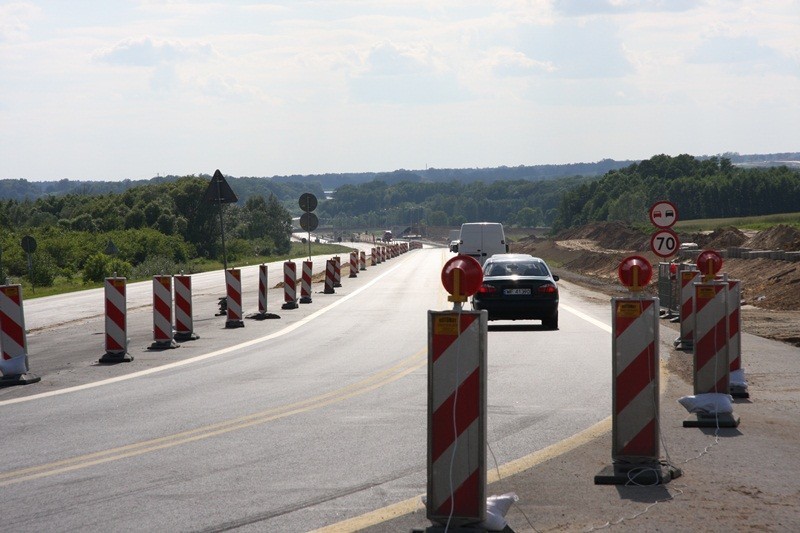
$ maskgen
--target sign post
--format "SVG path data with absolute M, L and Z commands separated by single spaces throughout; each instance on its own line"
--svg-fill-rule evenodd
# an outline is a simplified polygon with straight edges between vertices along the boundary
M 318 217 L 312 213 L 318 205 L 317 197 L 311 193 L 303 193 L 299 199 L 299 206 L 304 212 L 300 218 L 300 227 L 308 232 L 308 247 L 309 255 L 308 260 L 311 261 L 311 231 L 315 230 L 318 226 Z

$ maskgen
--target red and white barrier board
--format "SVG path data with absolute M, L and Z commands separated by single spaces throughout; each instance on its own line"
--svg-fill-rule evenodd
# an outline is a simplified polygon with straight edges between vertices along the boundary
M 296 285 L 297 280 L 296 271 L 296 264 L 291 261 L 286 261 L 284 264 L 284 304 L 282 305 L 282 309 L 293 309 L 298 307 Z
M 376 248 L 371 248 L 370 261 L 370 265 L 372 266 L 376 266 L 378 262 L 376 255 Z
M 629 463 L 654 462 L 659 460 L 658 418 L 659 400 L 659 304 L 657 298 L 613 298 L 612 303 L 612 351 L 613 383 L 612 418 L 612 457 L 614 461 L 624 461 Z
M 152 349 L 175 348 L 179 346 L 174 340 L 173 326 L 172 321 L 173 314 L 172 285 L 172 276 L 166 275 L 158 275 L 153 277 L 153 337 L 154 341 L 150 347 Z
M 679 279 L 680 283 L 680 307 L 679 311 L 680 323 L 680 336 L 676 342 L 676 346 L 679 345 L 683 348 L 691 349 L 694 341 L 694 336 L 693 332 L 694 328 L 694 284 L 700 281 L 700 272 L 697 270 L 681 270 Z
M 21 285 L 0 285 L 0 372 L 2 376 L 0 380 L 0 387 L 29 384 L 40 381 L 40 377 L 29 373 L 27 346 L 27 339 L 25 327 L 22 290 Z
M 727 307 L 728 283 L 719 281 L 695 283 L 695 301 L 694 312 L 695 316 L 694 371 L 694 394 L 715 393 L 729 393 L 728 325 L 729 321 Z
M 268 266 L 262 263 L 259 267 L 258 301 L 258 313 L 262 315 L 266 314 L 268 310 L 267 296 L 268 278 Z
M 486 513 L 486 450 L 487 316 L 486 311 L 428 311 L 428 456 L 427 518 L 433 522 L 454 527 L 484 521 Z
M 728 325 L 728 348 L 730 379 L 730 394 L 735 398 L 749 398 L 749 394 L 747 384 L 744 378 L 744 370 L 742 366 L 741 329 L 741 280 L 728 280 L 728 316 L 729 320 Z M 738 374 L 738 378 L 736 384 L 734 378 Z
M 334 263 L 334 287 L 341 287 L 341 259 L 338 255 L 333 257 Z
M 299 302 L 304 304 L 308 303 L 312 303 L 311 287 L 313 272 L 313 261 L 303 261 L 302 265 L 301 296 Z
M 194 340 L 200 337 L 193 330 L 192 288 L 191 276 L 182 274 L 173 276 L 174 284 L 175 333 L 174 337 L 180 341 Z
M 128 352 L 127 325 L 126 278 L 114 277 L 105 279 L 104 293 L 105 297 L 105 344 L 106 354 L 100 359 L 100 363 L 113 362 L 128 362 L 134 359 Z
M 360 252 L 359 263 L 359 270 L 362 271 L 366 270 L 367 266 L 366 265 L 366 254 L 365 250 Z
M 330 259 L 326 261 L 326 272 L 324 284 L 324 294 L 331 294 L 335 293 L 334 285 L 335 283 L 335 259 Z
M 350 265 L 349 274 L 349 278 L 356 278 L 358 274 L 359 267 L 358 265 L 359 261 L 358 256 L 358 251 L 351 251 L 350 256 L 349 267 Z
M 227 316 L 225 328 L 233 328 L 244 327 L 244 323 L 242 319 L 242 299 L 241 276 L 241 270 L 232 268 L 226 271 Z

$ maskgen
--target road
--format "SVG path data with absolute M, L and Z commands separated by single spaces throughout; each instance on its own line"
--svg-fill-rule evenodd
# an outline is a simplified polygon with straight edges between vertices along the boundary
M 452 255 L 441 249 L 415 250 L 346 279 L 332 296 L 315 286 L 313 303 L 281 312 L 281 320 L 247 321 L 245 329 L 227 330 L 209 311 L 219 291 L 207 287 L 195 325 L 201 338 L 175 350 L 147 351 L 150 312 L 144 303 L 129 314 L 133 363 L 106 366 L 94 363 L 102 351 L 102 320 L 81 302 L 87 295 L 57 297 L 37 304 L 46 309 L 76 309 L 74 315 L 53 325 L 39 324 L 28 338 L 32 372 L 42 375 L 42 383 L 0 391 L 0 413 L 4 425 L 0 443 L 6 452 L 0 472 L 3 531 L 100 531 L 119 530 L 220 531 L 237 528 L 242 531 L 310 531 L 425 492 L 427 311 L 450 308 L 439 279 L 442 264 Z M 608 302 L 584 300 L 568 283 L 560 283 L 562 304 L 559 331 L 546 331 L 535 323 L 492 322 L 489 333 L 488 436 L 491 455 L 501 465 L 560 441 L 608 417 L 610 410 L 610 351 Z M 273 289 L 270 293 L 271 311 L 283 293 Z

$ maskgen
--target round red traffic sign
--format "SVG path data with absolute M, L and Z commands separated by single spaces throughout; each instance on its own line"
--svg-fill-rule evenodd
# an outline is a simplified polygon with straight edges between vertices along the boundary
M 665 258 L 673 256 L 677 252 L 680 245 L 680 241 L 678 235 L 670 229 L 660 229 L 654 233 L 651 237 L 650 245 L 653 252 L 660 257 Z
M 442 283 L 448 293 L 457 297 L 471 296 L 477 292 L 483 281 L 483 272 L 480 264 L 474 257 L 463 255 L 459 255 L 450 259 L 444 266 L 441 273 L 441 277 Z
M 704 277 L 708 277 L 716 275 L 721 270 L 723 262 L 720 254 L 713 250 L 706 250 L 701 252 L 697 259 L 696 263 L 699 270 L 703 275 Z
M 668 201 L 659 201 L 652 205 L 649 212 L 650 221 L 653 225 L 659 228 L 669 228 L 677 222 L 678 218 L 678 211 L 675 205 Z
M 618 276 L 623 285 L 634 290 L 639 290 L 648 284 L 652 276 L 652 267 L 650 263 L 646 258 L 639 256 L 630 256 L 622 260 L 618 268 Z

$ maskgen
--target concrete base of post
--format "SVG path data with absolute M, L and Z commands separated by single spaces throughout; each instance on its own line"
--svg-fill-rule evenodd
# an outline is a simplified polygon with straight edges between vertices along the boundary
M 259 313 L 254 313 L 246 316 L 246 318 L 251 319 L 259 320 L 272 319 L 280 319 L 280 316 L 276 314 L 267 312 L 257 312 Z
M 181 346 L 173 338 L 172 340 L 154 341 L 148 348 L 147 350 L 156 351 L 179 348 Z
M 232 329 L 244 327 L 244 322 L 241 320 L 226 320 L 225 328 L 228 329 Z
M 182 342 L 196 340 L 200 338 L 199 335 L 192 332 L 186 332 L 184 333 L 180 332 L 176 332 L 174 335 L 175 340 Z
M 477 525 L 471 526 L 451 527 L 447 528 L 446 526 L 435 525 L 422 529 L 411 529 L 412 533 L 488 533 L 489 530 L 486 529 Z M 500 533 L 514 533 L 514 531 L 507 525 Z
M 41 377 L 31 373 L 27 372 L 23 374 L 0 376 L 0 388 L 21 385 L 25 385 L 35 383 L 41 381 Z
M 280 307 L 283 309 L 295 309 L 299 307 L 297 301 L 289 301 L 291 302 L 286 302 Z
M 696 413 L 696 419 L 685 420 L 683 423 L 683 427 L 716 428 L 737 428 L 740 422 L 740 418 L 733 413 L 707 414 Z
M 112 353 L 108 352 L 99 359 L 99 363 L 106 364 L 113 364 L 127 362 L 133 362 L 134 357 L 126 352 L 127 353 Z
M 693 341 L 688 341 L 690 340 L 685 341 L 681 340 L 680 337 L 673 340 L 673 345 L 676 349 L 684 351 L 693 351 Z
M 307 304 L 312 303 L 312 299 L 311 296 L 303 296 L 299 299 L 299 303 L 303 304 Z
M 608 466 L 595 476 L 594 481 L 595 485 L 616 485 L 639 486 L 649 486 L 665 484 L 683 474 L 679 468 L 669 467 L 659 462 L 644 462 L 642 463 L 619 463 Z

